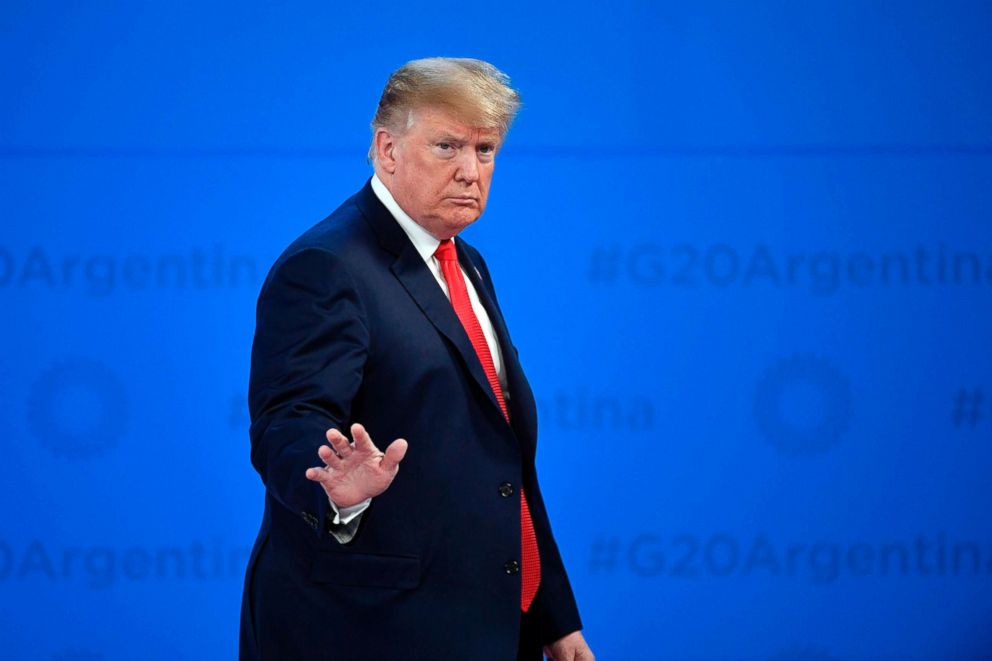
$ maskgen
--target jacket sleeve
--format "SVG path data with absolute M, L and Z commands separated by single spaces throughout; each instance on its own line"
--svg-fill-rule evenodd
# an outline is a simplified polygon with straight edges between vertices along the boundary
M 305 478 L 306 468 L 321 465 L 316 449 L 326 442 L 326 429 L 336 428 L 347 434 L 344 427 L 350 419 L 351 403 L 360 386 L 370 346 L 365 313 L 353 280 L 338 257 L 324 249 L 306 248 L 278 261 L 266 280 L 258 300 L 255 335 L 252 350 L 248 400 L 250 415 L 251 460 L 270 494 L 287 509 L 296 513 L 320 536 L 326 533 L 325 526 L 330 505 L 322 486 Z
M 531 483 L 526 488 L 527 497 L 535 525 L 541 562 L 541 583 L 532 607 L 538 619 L 542 645 L 547 645 L 568 634 L 583 628 L 575 598 L 558 548 L 551 530 L 550 522 L 535 474 Z

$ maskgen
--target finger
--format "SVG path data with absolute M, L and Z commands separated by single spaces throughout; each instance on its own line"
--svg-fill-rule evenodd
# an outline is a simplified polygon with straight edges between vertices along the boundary
M 332 481 L 332 473 L 326 469 L 314 467 L 306 469 L 305 476 L 308 480 L 320 483 L 323 485 L 329 485 Z
M 404 458 L 408 448 L 408 442 L 403 439 L 396 439 L 386 448 L 385 453 L 380 464 L 382 470 L 390 472 L 396 470 L 400 461 Z
M 374 454 L 378 454 L 379 450 L 374 444 L 370 436 L 364 426 L 359 423 L 354 423 L 351 427 L 352 436 L 355 441 L 355 449 Z
M 326 466 L 332 469 L 341 469 L 343 465 L 343 461 L 328 445 L 321 445 L 318 449 L 317 453 Z
M 348 440 L 342 433 L 335 429 L 329 429 L 326 433 L 327 440 L 331 445 L 338 456 L 344 458 L 350 455 L 354 451 Z
M 330 428 L 326 430 L 325 435 L 328 443 L 332 443 L 332 439 L 343 438 L 347 441 L 347 439 L 338 429 L 334 428 Z

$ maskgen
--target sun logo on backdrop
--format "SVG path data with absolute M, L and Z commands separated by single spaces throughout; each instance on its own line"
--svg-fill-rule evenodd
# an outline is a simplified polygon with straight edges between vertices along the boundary
M 784 454 L 805 455 L 825 452 L 837 444 L 848 430 L 852 411 L 852 400 L 850 384 L 844 375 L 825 358 L 811 354 L 797 354 L 779 361 L 767 370 L 755 388 L 754 416 L 758 428 L 770 444 Z
M 103 454 L 114 447 L 125 429 L 127 418 L 127 406 L 125 389 L 116 374 L 109 368 L 101 363 L 85 359 L 72 359 L 58 364 L 43 372 L 34 383 L 28 397 L 27 418 L 29 428 L 36 438 L 54 454 L 72 459 L 89 459 Z

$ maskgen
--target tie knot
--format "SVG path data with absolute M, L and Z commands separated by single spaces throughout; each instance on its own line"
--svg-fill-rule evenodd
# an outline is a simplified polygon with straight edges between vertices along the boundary
M 441 241 L 434 254 L 435 257 L 440 261 L 457 261 L 457 253 L 455 245 L 451 239 L 446 239 Z

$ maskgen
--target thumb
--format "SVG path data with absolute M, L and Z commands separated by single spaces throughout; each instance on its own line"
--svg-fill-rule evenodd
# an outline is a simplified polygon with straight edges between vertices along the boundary
M 408 444 L 406 440 L 402 439 L 395 439 L 386 449 L 380 465 L 381 470 L 392 472 L 397 468 L 399 463 L 404 457 L 408 448 Z

